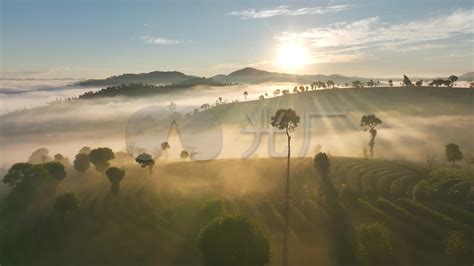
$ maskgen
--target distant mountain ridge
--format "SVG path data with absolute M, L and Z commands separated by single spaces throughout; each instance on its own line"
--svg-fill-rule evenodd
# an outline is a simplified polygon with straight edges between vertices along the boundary
M 188 75 L 181 72 L 175 71 L 152 71 L 154 72 L 134 74 L 128 73 L 116 76 L 112 76 L 105 79 L 91 79 L 83 81 L 77 83 L 77 85 L 82 86 L 115 86 L 124 84 L 139 83 L 154 85 L 162 85 L 183 82 L 190 79 L 196 78 L 196 76 Z
M 269 82 L 290 82 L 307 84 L 311 83 L 315 81 L 324 81 L 331 80 L 337 83 L 343 84 L 346 83 L 350 83 L 353 81 L 358 80 L 362 82 L 370 80 L 369 78 L 355 77 L 349 77 L 337 74 L 327 75 L 318 74 L 314 75 L 303 75 L 271 72 L 248 67 L 242 69 L 235 71 L 227 75 L 217 75 L 212 77 L 214 80 L 225 83 L 246 83 L 255 84 Z
M 319 74 L 303 74 L 305 75 L 271 72 L 250 67 L 246 67 L 235 71 L 227 75 L 223 74 L 216 75 L 209 78 L 217 82 L 228 84 L 232 83 L 251 84 L 255 84 L 277 82 L 287 82 L 305 84 L 309 84 L 316 81 L 321 81 L 325 82 L 331 80 L 338 84 L 352 83 L 354 81 L 358 80 L 364 83 L 372 79 L 368 78 L 353 76 L 346 76 L 338 74 L 327 75 Z M 103 79 L 90 79 L 76 83 L 76 85 L 85 86 L 116 86 L 124 84 L 128 84 L 137 83 L 155 85 L 165 85 L 174 84 L 197 78 L 197 76 L 189 75 L 176 71 L 152 71 L 154 72 L 134 74 L 129 73 L 110 77 Z M 474 80 L 474 72 L 470 72 L 459 76 L 459 80 L 467 81 Z M 373 77 L 374 80 L 389 80 L 386 78 L 378 79 Z M 412 80 L 419 79 L 416 77 L 411 77 Z

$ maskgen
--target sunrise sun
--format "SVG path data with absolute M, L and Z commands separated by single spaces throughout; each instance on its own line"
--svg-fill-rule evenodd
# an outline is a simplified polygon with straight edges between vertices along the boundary
M 277 51 L 277 59 L 276 61 L 278 65 L 286 70 L 290 71 L 299 69 L 310 63 L 310 56 L 308 52 L 306 47 L 302 44 L 298 43 L 287 43 L 280 46 Z

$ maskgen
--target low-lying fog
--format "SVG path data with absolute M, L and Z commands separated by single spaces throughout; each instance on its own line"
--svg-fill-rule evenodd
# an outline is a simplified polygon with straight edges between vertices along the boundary
M 57 98 L 74 97 L 88 90 L 95 90 L 66 86 L 69 81 L 59 81 L 48 86 L 36 80 L 36 85 L 24 86 L 11 84 L 11 88 L 27 92 L 0 94 L 1 109 L 8 113 L 0 116 L 0 167 L 6 168 L 13 163 L 27 160 L 32 151 L 41 147 L 49 148 L 51 155 L 60 153 L 72 159 L 79 149 L 84 146 L 96 147 L 107 146 L 117 151 L 131 150 L 135 152 L 147 151 L 155 154 L 159 153 L 159 145 L 168 139 L 171 145 L 167 155 L 169 160 L 178 160 L 181 149 L 193 150 L 201 159 L 218 158 L 265 157 L 270 153 L 276 156 L 284 156 L 286 140 L 284 133 L 276 133 L 274 151 L 269 151 L 269 132 L 262 123 L 262 106 L 244 105 L 236 109 L 225 105 L 215 108 L 210 112 L 203 112 L 198 126 L 192 122 L 179 122 L 173 128 L 169 119 L 153 118 L 153 114 L 162 112 L 161 118 L 169 114 L 168 106 L 172 100 L 177 104 L 176 110 L 184 116 L 205 103 L 215 104 L 220 96 L 223 102 L 232 102 L 236 100 L 243 102 L 256 100 L 261 95 L 268 94 L 265 98 L 273 97 L 272 92 L 277 89 L 288 89 L 292 91 L 294 84 L 241 85 L 222 87 L 198 87 L 191 89 L 179 90 L 175 93 L 139 98 L 121 98 L 81 101 L 77 103 L 58 104 L 32 109 L 32 107 L 43 106 Z M 474 127 L 474 114 L 427 116 L 423 114 L 409 116 L 395 111 L 387 111 L 375 114 L 383 120 L 376 139 L 375 154 L 378 158 L 397 159 L 424 160 L 427 154 L 431 153 L 441 157 L 444 145 L 450 142 L 458 143 L 467 152 L 473 151 L 473 143 L 467 132 Z M 369 134 L 361 130 L 359 123 L 363 111 L 352 110 L 348 112 L 341 110 L 342 117 L 311 117 L 311 127 L 305 130 L 304 112 L 318 110 L 316 102 L 313 110 L 300 110 L 297 102 L 292 106 L 280 106 L 296 108 L 302 118 L 302 122 L 293 134 L 292 142 L 293 156 L 313 156 L 319 145 L 321 149 L 334 155 L 351 156 L 361 156 L 363 148 L 367 148 Z M 130 126 L 135 121 L 145 120 L 148 113 L 151 117 L 151 134 L 147 134 L 137 125 Z M 261 131 L 261 140 L 255 150 L 250 149 L 256 135 L 253 131 Z M 151 106 L 162 106 L 142 115 L 139 111 Z M 248 92 L 247 101 L 243 94 L 244 90 Z M 251 125 L 252 118 L 257 125 Z

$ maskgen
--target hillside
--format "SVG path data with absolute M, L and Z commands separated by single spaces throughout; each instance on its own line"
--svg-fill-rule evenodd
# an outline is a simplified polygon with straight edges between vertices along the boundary
M 77 85 L 86 87 L 91 86 L 113 86 L 125 84 L 136 83 L 151 84 L 153 85 L 168 84 L 180 82 L 196 77 L 194 76 L 187 75 L 181 72 L 175 71 L 154 71 L 154 72 L 134 74 L 127 73 L 122 75 L 112 76 L 105 79 L 91 79 L 83 81 L 77 83 Z
M 131 265 L 139 261 L 141 265 L 203 265 L 195 241 L 198 233 L 203 226 L 219 213 L 241 214 L 253 218 L 269 237 L 271 245 L 270 266 L 280 265 L 281 231 L 283 226 L 281 193 L 283 189 L 284 159 L 222 160 L 203 162 L 158 163 L 152 176 L 128 159 L 111 163 L 127 169 L 126 178 L 121 182 L 119 196 L 110 195 L 110 184 L 106 177 L 91 169 L 81 176 L 68 166 L 68 176 L 52 191 L 28 203 L 29 208 L 14 211 L 4 207 L 0 209 L 3 218 L 0 226 L 0 263 L 7 265 L 59 265 L 72 260 L 79 265 Z M 461 230 L 468 240 L 473 234 L 474 214 L 472 207 L 472 192 L 462 195 L 450 194 L 457 187 L 473 184 L 473 176 L 458 177 L 447 172 L 427 178 L 429 171 L 424 167 L 403 162 L 337 157 L 331 159 L 331 177 L 339 191 L 345 191 L 341 196 L 349 223 L 356 228 L 363 224 L 379 221 L 386 225 L 392 233 L 393 266 L 436 265 L 463 265 L 461 259 L 456 263 L 444 253 L 444 240 L 452 230 Z M 292 160 L 292 179 L 291 228 L 289 265 L 331 265 L 335 261 L 329 250 L 334 240 L 328 229 L 327 219 L 328 211 L 317 199 L 318 181 L 311 158 Z M 55 196 L 64 192 L 76 192 L 81 200 L 80 210 L 70 214 L 67 224 L 63 224 L 60 216 L 53 208 Z M 425 185 L 423 199 L 417 194 L 417 201 L 413 201 L 412 191 L 422 179 L 434 181 Z M 215 205 L 222 206 L 221 211 L 212 210 Z M 457 182 L 445 182 L 451 178 Z
M 358 77 L 348 77 L 336 74 L 330 75 L 324 75 L 320 74 L 314 75 L 301 75 L 281 73 L 271 72 L 248 67 L 242 69 L 235 71 L 227 75 L 218 75 L 211 77 L 219 82 L 235 83 L 254 84 L 276 82 L 287 82 L 305 84 L 309 84 L 316 81 L 324 81 L 331 80 L 337 83 L 341 84 L 350 83 L 353 81 L 358 80 L 363 82 L 370 79 Z
M 466 73 L 462 75 L 459 76 L 459 80 L 466 81 L 473 81 L 474 79 L 474 72 L 469 72 L 467 73 Z

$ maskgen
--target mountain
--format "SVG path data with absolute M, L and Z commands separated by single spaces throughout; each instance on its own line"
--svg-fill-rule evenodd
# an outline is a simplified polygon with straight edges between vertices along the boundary
M 352 81 L 359 80 L 363 82 L 370 80 L 366 78 L 356 77 L 349 77 L 336 74 L 330 75 L 324 75 L 320 74 L 314 75 L 303 75 L 280 73 L 266 71 L 248 67 L 242 69 L 235 71 L 227 75 L 216 75 L 211 78 L 215 80 L 224 83 L 248 83 L 255 84 L 269 82 L 287 82 L 302 83 L 306 84 L 311 83 L 315 81 L 323 81 L 332 80 L 336 83 L 344 84 L 345 83 L 351 83 Z
M 459 80 L 467 81 L 471 81 L 474 80 L 474 72 L 469 72 L 467 73 L 466 73 L 462 75 L 459 76 Z
M 114 86 L 123 84 L 138 83 L 155 85 L 158 84 L 166 84 L 177 83 L 185 81 L 192 78 L 196 78 L 195 76 L 187 75 L 181 72 L 175 71 L 156 71 L 147 73 L 132 74 L 128 73 L 116 76 L 112 76 L 105 79 L 91 79 L 83 81 L 77 83 L 77 85 L 82 86 Z

